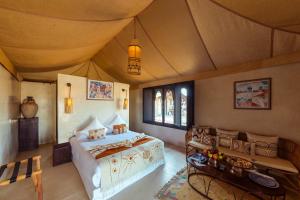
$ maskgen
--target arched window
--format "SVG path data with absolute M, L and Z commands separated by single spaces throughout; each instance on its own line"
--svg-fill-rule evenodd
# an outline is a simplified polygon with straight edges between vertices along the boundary
M 154 106 L 155 108 L 155 113 L 154 111 L 155 118 L 155 122 L 162 122 L 162 94 L 160 90 L 158 90 L 157 92 L 156 90 L 155 97 L 155 104 L 154 102 L 155 106 Z
M 188 81 L 184 82 L 145 88 L 143 88 L 143 123 L 145 123 L 185 130 L 190 127 L 194 124 L 194 81 Z
M 174 96 L 172 91 L 171 90 L 167 90 L 165 93 L 165 118 L 164 122 L 168 124 L 174 124 Z
M 185 88 L 181 88 L 181 96 L 180 94 L 181 98 L 180 100 L 181 102 L 181 126 L 186 126 L 187 124 L 187 89 Z

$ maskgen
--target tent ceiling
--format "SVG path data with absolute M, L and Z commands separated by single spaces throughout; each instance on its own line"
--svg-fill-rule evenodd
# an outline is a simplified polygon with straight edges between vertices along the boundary
M 54 79 L 57 72 L 70 73 L 75 69 L 80 68 L 75 74 L 85 76 L 88 70 L 89 77 L 101 79 L 96 72 L 105 74 L 107 80 L 115 78 L 121 81 L 132 83 L 138 83 L 183 76 L 226 68 L 244 63 L 292 53 L 300 50 L 300 19 L 300 2 L 292 0 L 273 0 L 259 1 L 245 0 L 241 1 L 221 0 L 108 0 L 56 0 L 50 1 L 36 0 L 20 1 L 0 0 L 0 46 L 20 72 L 27 78 L 47 78 Z M 131 18 L 137 14 L 137 35 L 142 46 L 142 76 L 133 76 L 127 74 L 127 46 L 133 36 L 133 23 Z
M 226 8 L 258 22 L 265 24 L 269 26 L 280 28 L 287 30 L 295 31 L 300 32 L 300 1 L 294 0 L 259 0 L 255 1 L 251 0 L 233 1 L 234 0 L 212 0 L 217 3 L 218 3 Z M 298 25 L 296 29 L 296 25 Z
M 0 7 L 8 10 L 17 11 L 29 14 L 36 15 L 37 17 L 41 16 L 54 18 L 59 19 L 71 20 L 76 21 L 105 21 L 116 20 L 126 18 L 130 18 L 134 16 L 150 4 L 153 0 L 90 0 L 53 0 L 49 1 L 41 0 L 12 0 L 0 0 Z
M 26 1 L 20 0 L 13 1 L 5 0 L 0 0 L 0 46 L 4 51 L 19 71 L 43 71 L 60 67 L 68 67 L 88 60 L 93 56 L 131 21 L 133 16 L 137 14 L 150 4 L 153 0 L 130 0 L 126 1 L 118 0 L 97 0 L 92 1 L 78 0 L 53 0 L 55 1 L 33 0 Z
M 236 1 L 236 4 L 230 4 L 231 1 L 195 0 L 156 0 L 153 4 L 138 15 L 137 32 L 137 36 L 140 40 L 143 47 L 142 64 L 143 75 L 140 78 L 146 83 L 152 75 L 152 80 L 167 78 L 171 77 L 182 76 L 230 67 L 248 62 L 265 59 L 275 56 L 292 53 L 300 50 L 300 39 L 299 34 L 292 33 L 288 31 L 283 31 L 274 28 L 275 24 L 264 24 L 263 18 L 258 19 L 239 13 L 238 7 L 245 1 Z M 133 27 L 132 22 L 124 29 L 95 56 L 97 62 L 102 68 L 103 62 L 110 63 L 109 67 L 112 73 L 121 76 L 130 82 L 137 83 L 141 81 L 134 78 L 126 74 L 126 68 L 127 58 L 122 51 L 117 51 L 121 46 L 126 47 L 132 37 Z M 282 7 L 291 7 L 292 2 L 275 0 L 277 7 L 273 9 L 277 11 Z M 251 9 L 253 13 L 261 12 L 261 6 L 268 6 L 265 4 L 251 3 Z M 291 15 L 289 19 L 297 17 Z M 245 2 L 250 5 L 250 0 Z M 300 11 L 296 16 L 300 17 Z M 274 23 L 278 18 L 274 17 Z

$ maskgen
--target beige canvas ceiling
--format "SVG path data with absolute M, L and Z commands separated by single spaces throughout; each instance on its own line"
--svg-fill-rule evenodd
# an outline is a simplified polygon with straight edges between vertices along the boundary
M 0 0 L 0 47 L 26 79 L 47 79 L 55 80 L 57 73 L 64 73 L 85 76 L 96 79 L 117 80 L 134 84 L 169 78 L 182 77 L 197 73 L 226 69 L 246 62 L 261 60 L 300 51 L 300 2 L 292 0 L 273 0 L 259 1 L 245 0 L 241 1 L 223 0 L 101 0 L 55 0 L 49 1 L 35 0 L 21 1 Z M 132 76 L 127 74 L 127 46 L 133 36 L 133 25 L 132 18 L 137 14 L 137 35 L 142 47 L 142 76 Z

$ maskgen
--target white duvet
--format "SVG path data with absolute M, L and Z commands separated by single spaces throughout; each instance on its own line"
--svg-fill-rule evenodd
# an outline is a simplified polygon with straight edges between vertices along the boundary
M 120 142 L 126 140 L 130 140 L 136 137 L 139 133 L 128 131 L 127 133 L 115 135 L 107 135 L 105 139 L 95 140 L 91 141 L 87 139 L 76 140 L 77 138 L 72 138 L 70 142 L 72 147 L 73 161 L 78 170 L 90 199 L 107 199 L 127 186 L 140 179 L 151 172 L 164 163 L 164 143 L 160 140 L 156 138 L 148 142 L 121 152 L 101 158 L 97 160 L 87 151 L 98 145 L 105 145 Z

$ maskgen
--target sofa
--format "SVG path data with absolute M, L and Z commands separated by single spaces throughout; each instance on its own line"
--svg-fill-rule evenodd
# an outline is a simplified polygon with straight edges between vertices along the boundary
M 296 188 L 295 190 L 299 191 L 299 180 L 300 158 L 300 149 L 298 145 L 291 141 L 283 138 L 278 138 L 277 150 L 276 155 L 272 157 L 257 155 L 255 153 L 251 153 L 247 154 L 242 152 L 235 151 L 230 148 L 219 145 L 219 141 L 216 141 L 216 145 L 219 151 L 219 152 L 223 153 L 228 156 L 239 157 L 251 161 L 260 169 L 266 170 L 267 172 L 271 171 L 289 176 L 289 180 L 293 179 L 293 187 Z M 187 131 L 185 138 L 186 140 L 186 151 L 187 155 L 193 153 L 196 149 L 196 151 L 213 148 L 211 144 L 205 144 L 205 142 L 199 142 L 193 138 L 193 130 L 191 129 Z M 212 136 L 214 139 L 218 140 L 217 128 L 209 127 L 201 127 L 201 126 L 196 128 L 201 130 L 201 134 Z M 247 142 L 247 133 L 238 131 L 237 139 L 242 141 Z

